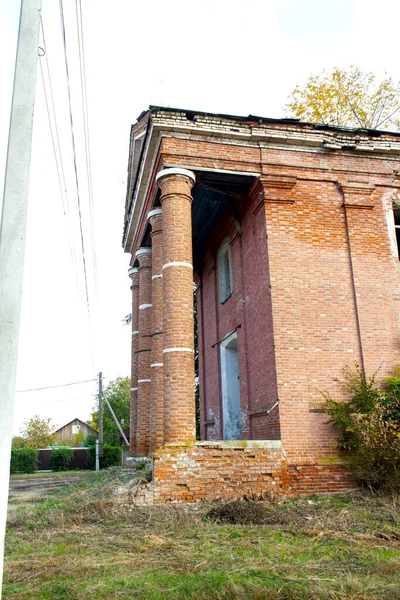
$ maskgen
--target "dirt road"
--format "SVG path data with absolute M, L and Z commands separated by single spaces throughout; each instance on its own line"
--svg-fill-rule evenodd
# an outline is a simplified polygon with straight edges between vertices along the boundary
M 71 474 L 65 475 L 55 473 L 49 475 L 29 477 L 19 476 L 10 478 L 9 499 L 28 499 L 28 498 L 40 496 L 48 492 L 64 487 L 80 480 L 85 475 L 81 473 L 75 475 Z

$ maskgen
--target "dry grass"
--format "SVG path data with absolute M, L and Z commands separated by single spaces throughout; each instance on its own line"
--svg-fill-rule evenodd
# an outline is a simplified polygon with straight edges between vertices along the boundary
M 155 600 L 178 599 L 221 599 L 241 598 L 274 600 L 279 599 L 347 600 L 400 599 L 400 505 L 397 497 L 357 493 L 347 496 L 322 497 L 278 503 L 232 502 L 211 505 L 138 507 L 132 504 L 130 492 L 137 482 L 131 475 L 114 471 L 89 478 L 42 500 L 22 503 L 11 513 L 8 525 L 6 574 L 3 593 L 5 599 L 95 599 L 134 598 Z

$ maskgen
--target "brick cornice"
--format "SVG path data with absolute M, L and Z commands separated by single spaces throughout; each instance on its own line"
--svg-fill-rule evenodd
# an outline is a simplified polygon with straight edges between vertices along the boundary
M 253 211 L 253 213 L 257 213 L 260 207 L 263 202 L 290 203 L 294 203 L 294 198 L 292 195 L 292 191 L 297 182 L 297 177 L 284 175 L 271 174 L 269 175 L 264 175 L 259 178 L 250 192 L 250 197 L 255 200 L 257 199 L 261 200 Z
M 356 181 L 341 182 L 337 181 L 336 184 L 343 194 L 343 205 L 348 208 L 363 209 L 374 209 L 374 202 L 370 197 L 375 189 L 375 185 L 365 182 L 354 182 Z

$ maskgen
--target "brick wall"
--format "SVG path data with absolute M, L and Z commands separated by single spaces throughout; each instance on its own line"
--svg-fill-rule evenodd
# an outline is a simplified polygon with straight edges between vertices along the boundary
M 226 210 L 217 227 L 211 232 L 205 244 L 204 262 L 200 279 L 201 288 L 198 293 L 199 312 L 199 328 L 201 340 L 200 361 L 200 395 L 204 411 L 203 440 L 223 439 L 222 424 L 220 346 L 219 342 L 238 327 L 237 332 L 239 362 L 242 433 L 242 439 L 280 439 L 279 422 L 279 406 L 267 416 L 266 410 L 272 407 L 277 399 L 273 330 L 267 251 L 266 229 L 263 212 L 254 200 L 247 198 L 237 205 L 242 233 L 238 235 L 230 209 Z M 218 249 L 226 238 L 230 241 L 232 255 L 233 289 L 231 297 L 222 304 L 220 300 L 218 258 Z M 201 320 L 204 313 L 207 319 L 204 325 Z
M 154 482 L 144 490 L 137 490 L 146 502 L 152 501 L 156 503 L 189 502 L 242 499 L 265 500 L 290 495 L 306 495 L 331 491 L 343 491 L 353 488 L 356 484 L 354 478 L 350 476 L 346 467 L 340 464 L 321 465 L 315 464 L 307 464 L 295 467 L 288 467 L 279 441 L 272 442 L 199 442 L 185 446 L 169 444 L 154 455 Z
M 155 174 L 165 166 L 178 165 L 189 169 L 222 170 L 259 174 L 258 183 L 237 204 L 243 234 L 239 235 L 228 208 L 206 241 L 198 283 L 202 416 L 202 435 L 209 440 L 222 438 L 220 360 L 219 345 L 212 346 L 240 324 L 238 338 L 243 438 L 253 439 L 282 439 L 289 465 L 287 473 L 293 488 L 301 489 L 306 476 L 314 487 L 319 482 L 335 482 L 337 466 L 316 467 L 320 457 L 331 453 L 336 433 L 318 409 L 323 389 L 337 398 L 346 398 L 336 380 L 346 365 L 351 367 L 355 361 L 365 366 L 368 376 L 380 367 L 379 377 L 390 373 L 400 362 L 399 325 L 400 303 L 398 258 L 391 255 L 386 217 L 400 185 L 395 173 L 400 171 L 399 136 L 317 129 L 305 124 L 247 120 L 202 114 L 189 119 L 185 111 L 159 110 L 152 113 L 151 119 L 160 136 L 152 142 L 143 194 L 132 247 L 133 253 L 142 239 L 146 226 L 146 216 L 155 201 Z M 234 287 L 232 296 L 222 305 L 219 300 L 217 254 L 221 242 L 228 236 L 231 242 Z M 239 450 L 225 456 L 234 471 L 237 457 L 245 455 Z M 267 417 L 264 410 L 278 399 L 280 405 Z

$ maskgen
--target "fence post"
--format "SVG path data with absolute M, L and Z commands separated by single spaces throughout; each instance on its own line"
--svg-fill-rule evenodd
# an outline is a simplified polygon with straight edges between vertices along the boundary
M 99 451 L 100 443 L 99 439 L 97 439 L 95 444 L 96 458 L 96 471 L 99 471 L 100 467 L 99 460 Z

